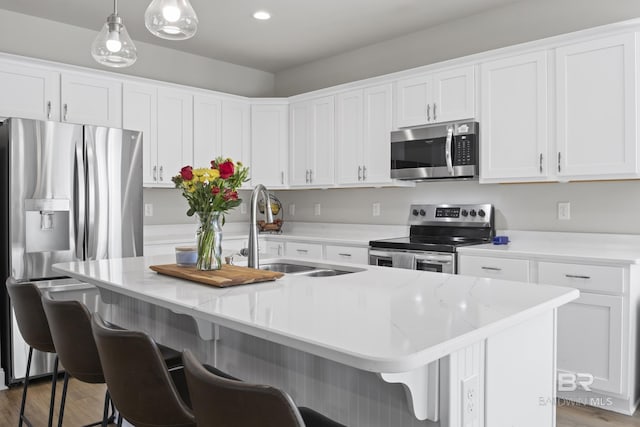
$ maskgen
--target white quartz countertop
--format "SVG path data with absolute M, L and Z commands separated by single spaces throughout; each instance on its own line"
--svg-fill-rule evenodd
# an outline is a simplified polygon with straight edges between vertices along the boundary
M 364 271 L 332 277 L 310 277 L 289 274 L 276 281 L 220 289 L 158 274 L 150 270 L 149 265 L 174 263 L 174 256 L 157 256 L 56 264 L 54 269 L 68 276 L 178 312 L 193 316 L 196 320 L 210 322 L 364 370 L 383 373 L 407 372 L 416 369 L 525 320 L 535 317 L 577 298 L 579 294 L 576 289 L 372 266 L 366 266 Z
M 485 256 L 493 256 L 517 258 L 529 258 L 533 257 L 546 258 L 562 258 L 576 261 L 621 264 L 640 264 L 640 235 L 625 235 L 590 233 L 539 232 L 523 231 L 502 231 L 497 234 L 509 236 L 510 243 L 506 245 L 495 245 L 491 244 L 475 245 L 458 248 L 458 252 L 462 254 Z

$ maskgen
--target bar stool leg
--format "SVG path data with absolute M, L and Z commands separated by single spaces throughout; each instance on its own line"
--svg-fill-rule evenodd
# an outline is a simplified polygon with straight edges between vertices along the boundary
M 54 367 L 52 377 L 50 406 L 48 422 L 48 427 L 52 427 L 53 421 L 53 416 L 55 401 L 56 387 L 57 383 L 58 363 L 58 356 L 56 355 L 54 363 Z
M 101 425 L 103 427 L 107 427 L 108 425 L 109 420 L 109 416 L 110 396 L 108 390 L 107 391 L 105 395 L 105 396 L 103 412 L 103 419 Z
M 27 390 L 29 380 L 30 368 L 32 359 L 33 351 L 33 347 L 30 346 L 29 349 L 28 358 L 25 376 L 23 391 L 20 411 L 19 418 L 19 422 L 18 427 L 22 427 L 24 419 L 25 404 L 26 400 Z
M 60 408 L 58 420 L 58 427 L 62 427 L 65 407 L 67 390 L 68 386 L 69 376 L 67 372 L 65 370 L 63 387 L 61 399 Z M 56 376 L 55 374 L 54 377 Z

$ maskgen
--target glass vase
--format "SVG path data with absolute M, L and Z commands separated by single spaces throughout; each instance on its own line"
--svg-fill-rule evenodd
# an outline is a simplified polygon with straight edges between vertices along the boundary
M 199 212 L 198 217 L 200 222 L 200 226 L 197 233 L 197 257 L 196 270 L 218 270 L 222 268 L 222 252 L 221 245 L 222 239 L 221 212 L 214 211 L 212 212 Z

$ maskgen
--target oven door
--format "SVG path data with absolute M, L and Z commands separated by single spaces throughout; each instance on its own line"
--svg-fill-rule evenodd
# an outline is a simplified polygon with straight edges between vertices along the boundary
M 412 254 L 415 258 L 415 269 L 417 270 L 455 274 L 456 272 L 456 253 L 431 252 L 415 251 L 393 250 L 388 249 L 382 250 L 371 248 L 369 250 L 369 265 L 393 267 L 393 263 L 394 253 L 401 253 Z

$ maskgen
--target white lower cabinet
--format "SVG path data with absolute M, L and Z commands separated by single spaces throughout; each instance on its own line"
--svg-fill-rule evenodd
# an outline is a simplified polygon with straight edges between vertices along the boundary
M 337 245 L 325 245 L 325 256 L 326 260 L 331 261 L 345 262 L 357 264 L 368 264 L 368 249 L 363 247 L 357 247 Z
M 544 284 L 577 288 L 581 293 L 579 298 L 559 308 L 557 315 L 557 364 L 559 397 L 627 414 L 633 411 L 638 398 L 635 362 L 637 355 L 636 347 L 637 337 L 637 292 L 633 288 L 638 286 L 636 266 L 587 264 L 553 261 L 543 256 L 520 259 L 489 256 L 469 255 L 460 253 L 459 258 L 459 274 L 483 277 L 525 281 L 535 281 L 540 284 Z
M 624 269 L 619 267 L 585 265 L 564 263 L 540 262 L 538 269 L 538 283 L 574 287 L 582 291 L 579 299 L 559 308 L 558 313 L 558 350 L 557 365 L 558 371 L 575 375 L 584 374 L 593 375 L 593 382 L 589 387 L 595 390 L 620 394 L 626 390 L 625 379 L 628 373 L 622 359 L 626 344 L 623 334 L 625 323 L 623 312 L 624 297 L 622 293 L 624 288 Z M 618 295 L 606 295 L 601 293 L 612 293 Z
M 500 258 L 464 255 L 459 257 L 458 273 L 462 275 L 486 277 L 508 280 L 528 282 L 530 275 L 530 260 Z
M 285 256 L 299 257 L 310 258 L 316 260 L 324 259 L 323 258 L 322 244 L 313 243 L 293 242 L 286 242 L 285 247 Z

